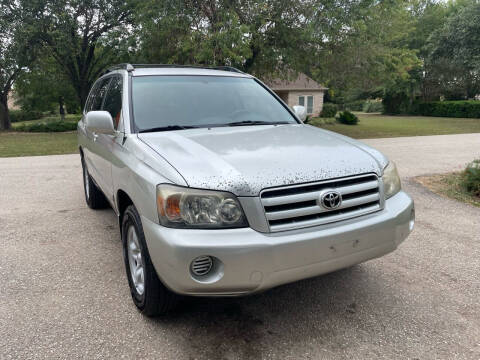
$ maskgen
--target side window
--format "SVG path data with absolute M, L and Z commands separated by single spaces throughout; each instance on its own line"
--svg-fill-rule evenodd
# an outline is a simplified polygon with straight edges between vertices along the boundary
M 93 91 L 93 95 L 89 111 L 95 111 L 102 110 L 103 99 L 104 99 L 108 86 L 109 83 L 111 79 L 110 77 L 100 81 Z
M 97 84 L 94 84 L 87 99 L 85 106 L 85 113 L 86 113 L 92 110 L 92 105 L 95 94 L 98 88 L 99 83 L 95 83 Z
M 122 107 L 122 90 L 123 84 L 122 77 L 118 76 L 113 77 L 107 92 L 103 106 L 103 110 L 107 111 L 111 114 L 114 124 L 114 128 L 117 129 L 120 120 Z

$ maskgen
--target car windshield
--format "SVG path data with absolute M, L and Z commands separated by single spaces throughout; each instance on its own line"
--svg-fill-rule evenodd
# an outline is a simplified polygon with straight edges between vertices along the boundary
M 213 76 L 142 76 L 132 78 L 132 95 L 135 127 L 140 131 L 178 130 L 183 128 L 225 126 L 284 124 L 297 123 L 295 119 L 280 102 L 258 83 L 254 79 L 237 77 Z

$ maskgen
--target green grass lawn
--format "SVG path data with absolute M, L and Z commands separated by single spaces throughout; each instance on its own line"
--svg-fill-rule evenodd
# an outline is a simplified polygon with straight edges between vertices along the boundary
M 331 119 L 326 120 L 318 118 L 312 119 L 309 124 L 340 133 L 347 136 L 355 138 L 377 138 L 390 137 L 413 136 L 470 133 L 480 133 L 480 119 L 462 118 L 429 117 L 419 116 L 391 116 L 376 114 L 356 113 L 360 120 L 359 125 L 346 125 L 340 124 Z
M 30 156 L 39 155 L 67 154 L 78 152 L 77 137 L 76 132 L 50 133 L 35 133 L 13 132 L 0 132 L 0 157 Z
M 66 154 L 78 152 L 77 137 L 76 132 L 55 132 L 43 133 L 15 132 L 15 129 L 24 124 L 27 125 L 38 123 L 46 123 L 60 120 L 60 115 L 48 116 L 41 119 L 35 120 L 12 123 L 12 131 L 4 132 L 0 132 L 0 157 L 30 156 L 41 155 Z M 69 122 L 76 123 L 80 119 L 81 115 L 66 115 L 65 122 Z
M 334 119 L 323 119 L 315 118 L 310 121 L 311 124 L 355 138 L 373 138 L 430 135 L 466 133 L 480 132 L 480 119 L 447 118 L 414 116 L 388 116 L 377 114 L 370 114 L 358 113 L 360 120 L 359 125 L 345 125 L 337 123 Z M 40 133 L 12 132 L 0 133 L 0 157 L 43 155 L 77 153 L 77 141 L 75 132 Z M 59 116 L 30 121 L 24 123 L 55 121 Z M 78 121 L 78 115 L 67 116 L 67 121 Z M 22 123 L 13 123 L 13 130 Z

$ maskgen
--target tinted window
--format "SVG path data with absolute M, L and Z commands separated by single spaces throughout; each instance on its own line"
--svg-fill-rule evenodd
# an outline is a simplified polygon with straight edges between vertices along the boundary
M 93 93 L 92 102 L 91 102 L 89 110 L 94 111 L 101 110 L 102 108 L 103 99 L 106 93 L 108 85 L 111 79 L 110 77 L 109 77 L 98 82 L 98 85 L 96 85 Z
M 144 76 L 133 78 L 132 88 L 133 106 L 135 123 L 139 130 L 173 125 L 194 126 L 221 126 L 230 122 L 249 121 L 283 122 L 296 123 L 295 119 L 281 104 L 277 99 L 253 79 L 246 78 L 211 76 Z
M 96 89 L 98 89 L 98 87 L 99 83 L 97 82 L 93 87 L 90 93 L 86 103 L 85 106 L 85 112 L 91 111 L 92 109 L 93 100 L 95 96 Z
M 122 86 L 123 82 L 121 77 L 115 76 L 110 83 L 107 94 L 104 101 L 103 110 L 108 111 L 111 115 L 114 122 L 114 128 L 117 129 L 121 114 L 122 106 Z

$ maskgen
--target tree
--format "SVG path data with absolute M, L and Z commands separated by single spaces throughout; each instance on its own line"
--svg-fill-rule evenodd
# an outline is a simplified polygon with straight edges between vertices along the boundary
M 1 0 L 0 15 L 0 130 L 9 130 L 11 125 L 9 117 L 8 106 L 8 96 L 12 89 L 14 83 L 25 67 L 32 63 L 35 58 L 37 41 L 36 32 L 32 24 L 27 22 L 26 19 L 34 19 L 31 8 L 27 7 L 23 1 L 5 0 Z
M 133 17 L 134 1 L 114 0 L 43 0 L 48 11 L 44 11 L 41 21 L 43 29 L 41 36 L 42 44 L 49 53 L 58 63 L 74 89 L 81 107 L 85 104 L 88 93 L 94 82 L 107 66 L 118 61 L 118 47 L 121 41 L 129 32 L 128 26 L 132 24 Z
M 332 3 L 322 1 L 323 6 L 317 11 L 313 24 L 318 51 L 312 66 L 314 78 L 330 87 L 337 95 L 331 100 L 346 102 L 361 98 L 377 97 L 382 95 L 387 87 L 398 81 L 404 81 L 410 76 L 410 72 L 420 65 L 415 50 L 409 49 L 407 42 L 408 37 L 414 28 L 412 19 L 405 2 L 400 0 L 394 0 L 386 2 L 380 2 L 365 0 L 353 2 L 346 0 L 341 2 L 339 7 L 337 1 Z
M 80 103 L 77 98 L 76 93 L 69 80 L 62 71 L 63 70 L 52 57 L 41 53 L 32 65 L 18 77 L 15 86 L 15 94 L 18 104 L 26 111 L 32 110 L 45 112 L 48 111 L 59 111 L 60 101 L 64 102 L 69 113 L 76 113 L 80 108 Z
M 445 25 L 440 29 L 434 32 L 429 41 L 430 54 L 428 58 L 428 61 L 433 73 L 438 79 L 443 95 L 451 99 L 466 99 L 471 98 L 480 93 L 480 54 L 479 50 L 480 38 L 480 3 L 476 2 L 463 8 L 449 18 Z
M 308 22 L 311 15 L 311 1 L 277 0 L 264 1 L 260 0 L 151 0 L 143 2 L 138 13 L 139 28 L 133 42 L 138 44 L 138 56 L 144 61 L 148 62 L 213 65 L 229 65 L 257 75 L 285 75 L 285 69 L 290 68 L 297 70 L 304 59 L 311 42 L 308 41 Z

